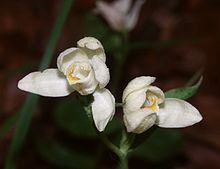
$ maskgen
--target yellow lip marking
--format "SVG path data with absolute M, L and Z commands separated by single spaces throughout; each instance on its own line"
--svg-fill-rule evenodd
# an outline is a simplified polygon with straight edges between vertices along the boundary
M 153 110 L 154 111 L 158 111 L 159 109 L 158 105 L 157 104 L 157 99 L 156 98 L 152 98 L 151 97 L 150 102 L 152 104 L 144 106 L 144 108 L 149 108 Z
M 68 67 L 67 72 L 67 77 L 70 82 L 76 82 L 74 81 L 80 80 L 80 78 L 73 76 L 74 71 L 75 67 L 76 66 L 72 65 Z

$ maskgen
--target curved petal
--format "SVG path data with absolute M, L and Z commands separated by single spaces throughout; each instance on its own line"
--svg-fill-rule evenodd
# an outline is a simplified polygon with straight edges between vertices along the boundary
M 141 110 L 130 113 L 125 113 L 123 119 L 128 132 L 131 132 L 139 134 L 145 131 L 154 125 L 156 120 L 156 113 L 149 109 L 139 109 Z
M 145 1 L 146 0 L 136 0 L 136 1 L 132 9 L 129 14 L 128 14 L 126 18 L 126 22 L 124 23 L 126 23 L 126 27 L 128 30 L 132 30 L 135 26 L 137 23 L 139 16 L 140 10 Z
M 57 65 L 58 69 L 66 75 L 67 69 L 69 66 L 75 62 L 87 62 L 89 61 L 87 56 L 85 52 L 80 49 L 76 48 L 70 48 L 68 49 L 67 49 L 61 53 L 60 54 L 57 59 Z
M 115 99 L 114 97 L 108 89 L 103 88 L 103 89 L 98 90 L 93 94 L 94 100 L 92 104 L 92 112 L 94 121 L 97 128 L 100 132 L 104 130 L 108 122 L 113 118 L 115 111 Z
M 125 14 L 127 14 L 127 13 L 129 10 L 131 6 L 132 2 L 132 0 L 115 0 L 114 2 L 110 4 L 111 6 L 119 11 L 120 11 Z
M 41 72 L 34 72 L 29 74 L 22 79 L 18 82 L 18 88 L 22 90 L 36 94 L 38 94 L 42 96 L 57 97 L 67 96 L 68 95 L 74 91 L 74 89 L 70 87 L 64 75 L 57 69 L 46 69 L 45 71 Z
M 115 31 L 120 31 L 124 29 L 125 27 L 125 22 L 124 24 L 125 18 L 125 13 L 122 12 L 115 8 L 111 5 L 105 2 L 101 1 L 97 1 L 96 4 L 97 10 L 106 20 L 112 29 L 117 30 Z
M 190 126 L 202 120 L 202 117 L 197 109 L 189 103 L 180 99 L 168 98 L 169 99 L 165 99 L 165 101 L 163 107 L 160 107 L 160 109 L 158 113 L 157 112 L 158 117 L 157 122 L 156 122 L 158 126 L 166 128 L 178 128 Z
M 95 91 L 98 84 L 98 82 L 95 78 L 94 72 L 95 71 L 91 70 L 88 75 L 88 76 L 83 79 L 78 80 L 71 85 L 74 89 L 82 95 L 87 95 L 91 94 Z
M 86 37 L 82 39 L 77 42 L 77 46 L 83 50 L 89 57 L 92 57 L 96 55 L 97 56 L 104 62 L 106 62 L 106 58 L 105 54 L 104 49 L 100 41 L 95 38 L 91 37 Z
M 148 86 L 155 81 L 156 78 L 155 77 L 145 76 L 141 76 L 139 77 L 138 77 L 130 81 L 126 87 L 123 92 L 123 103 L 125 99 L 131 92 L 137 91 L 135 90 L 139 90 Z
M 159 88 L 155 86 L 149 86 L 148 88 L 148 92 L 149 91 L 156 95 L 158 99 L 158 103 L 156 104 L 160 104 L 164 102 L 165 98 L 164 92 Z
M 110 79 L 110 75 L 109 70 L 104 62 L 98 57 L 93 57 L 91 60 L 91 61 L 95 75 L 96 79 L 99 83 L 99 87 L 102 88 L 103 88 L 108 84 Z
M 143 106 L 146 100 L 146 94 L 147 88 L 142 88 L 144 89 L 137 90 L 133 92 L 126 97 L 125 102 L 124 109 L 127 111 L 125 112 L 129 112 L 138 111 Z

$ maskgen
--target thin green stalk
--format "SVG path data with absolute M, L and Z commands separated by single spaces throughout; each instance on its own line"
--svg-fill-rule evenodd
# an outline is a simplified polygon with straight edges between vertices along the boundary
M 113 152 L 120 158 L 122 157 L 122 153 L 119 148 L 115 145 L 102 133 L 97 133 L 102 142 Z
M 121 76 L 123 71 L 122 72 L 123 67 L 128 55 L 128 50 L 129 32 L 124 31 L 124 32 L 121 33 L 121 34 L 123 41 L 123 45 L 121 47 L 120 51 L 119 51 L 114 55 L 116 63 L 115 64 L 115 69 L 113 73 L 114 73 L 113 77 L 112 84 L 113 93 L 116 94 L 117 94 L 117 92 Z
M 120 164 L 118 168 L 121 169 L 129 169 L 127 156 L 123 156 L 125 157 L 121 157 L 120 160 Z
M 97 130 L 93 121 L 92 116 L 92 112 L 91 105 L 87 105 L 87 103 L 85 107 L 84 105 L 84 110 L 85 110 L 88 117 L 88 118 L 93 125 L 99 138 L 103 143 L 104 144 L 113 152 L 117 155 L 120 161 L 120 169 L 128 169 L 128 166 L 127 155 L 129 151 L 130 143 L 131 142 L 126 139 L 128 138 L 127 135 L 122 134 L 122 140 L 120 146 L 120 148 L 113 144 L 105 134 L 101 132 L 97 131 Z
M 11 145 L 9 149 L 8 155 L 6 159 L 5 169 L 14 169 L 16 168 L 15 161 L 17 155 L 25 139 L 33 114 L 34 107 L 36 106 L 38 100 L 38 96 L 31 94 L 29 94 L 22 108 L 21 107 L 20 117 L 18 120 L 17 125 L 13 139 Z M 66 17 L 67 17 L 71 7 L 73 0 L 66 0 L 62 2 L 60 10 L 60 11 L 57 18 L 56 19 L 48 44 L 44 54 L 40 65 L 39 70 L 43 70 L 44 69 L 49 65 L 55 47 L 58 40 L 59 35 L 64 24 Z

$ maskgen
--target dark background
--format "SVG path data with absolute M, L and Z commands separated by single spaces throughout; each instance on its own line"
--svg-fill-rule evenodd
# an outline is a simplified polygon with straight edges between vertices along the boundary
M 161 168 L 192 169 L 220 168 L 220 114 L 219 107 L 220 103 L 219 92 L 220 77 L 219 73 L 220 61 L 219 57 L 220 51 L 220 24 L 219 20 L 220 16 L 220 1 L 216 0 L 147 0 L 142 9 L 137 27 L 131 32 L 130 39 L 135 40 L 147 41 L 151 46 L 144 49 L 134 50 L 130 53 L 123 70 L 123 77 L 121 80 L 119 93 L 121 94 L 128 81 L 139 75 L 152 75 L 157 77 L 156 85 L 160 86 L 164 91 L 184 85 L 198 70 L 203 69 L 204 80 L 199 92 L 189 101 L 199 109 L 204 118 L 202 122 L 192 127 L 180 130 L 184 136 L 184 147 L 178 155 L 162 163 Z M 60 1 L 56 0 L 46 0 L 48 1 L 36 0 L 30 1 L 26 0 L 16 1 L 12 0 L 6 1 L 2 0 L 0 7 L 0 121 L 0 126 L 9 117 L 21 106 L 25 99 L 26 93 L 19 90 L 16 87 L 18 80 L 28 73 L 36 70 L 46 46 L 54 20 L 59 9 Z M 51 138 L 55 137 L 59 129 L 53 120 L 48 116 L 49 112 L 53 110 L 53 106 L 62 99 L 53 100 L 49 98 L 41 98 L 23 148 L 19 157 L 18 166 L 23 169 L 34 168 L 48 169 L 55 168 L 43 160 L 32 148 L 32 139 L 36 134 L 41 132 Z M 94 0 L 83 0 L 74 2 L 72 9 L 63 29 L 50 67 L 56 67 L 56 58 L 60 52 L 69 47 L 75 46 L 77 41 L 85 36 L 89 36 L 84 30 L 82 22 L 84 13 L 91 12 L 95 5 Z M 0 142 L 0 167 L 4 162 L 8 148 L 14 132 L 15 125 Z M 99 168 L 107 168 L 116 163 L 116 159 L 106 157 L 101 164 Z M 149 165 L 147 161 L 141 161 L 135 159 L 131 162 L 133 167 L 140 165 L 139 169 Z M 107 64 L 113 71 L 115 62 L 111 54 L 107 54 Z M 169 43 L 159 43 L 157 42 L 171 42 Z

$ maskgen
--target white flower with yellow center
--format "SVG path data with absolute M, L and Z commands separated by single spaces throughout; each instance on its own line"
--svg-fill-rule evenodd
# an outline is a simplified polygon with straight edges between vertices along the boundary
M 190 126 L 202 120 L 202 117 L 197 109 L 189 103 L 183 100 L 178 99 L 174 98 L 165 98 L 163 91 L 157 87 L 149 85 L 155 81 L 155 77 L 142 76 L 136 78 L 129 82 L 123 93 L 123 103 L 125 103 L 123 108 L 124 112 L 124 122 L 128 132 L 141 133 L 145 131 L 151 127 L 156 124 L 160 127 L 169 128 L 177 128 Z
M 132 30 L 135 26 L 138 20 L 140 10 L 145 1 L 146 0 L 137 0 L 135 1 L 133 7 L 132 4 L 132 0 L 115 0 L 115 1 L 111 3 L 107 3 L 103 1 L 97 1 L 96 6 L 96 12 L 100 13 L 104 17 L 111 27 L 112 28 L 117 31 L 119 31 L 128 30 L 128 31 Z
M 104 88 L 109 82 L 110 78 L 109 70 L 105 64 L 106 58 L 102 44 L 96 39 L 92 37 L 85 37 L 77 42 L 77 48 L 70 48 L 66 50 L 60 54 L 57 60 L 57 65 L 58 69 L 53 68 L 47 69 L 42 72 L 33 72 L 29 74 L 19 81 L 18 86 L 19 89 L 36 94 L 43 96 L 55 97 L 59 97 L 66 96 L 70 94 L 76 90 L 78 92 L 82 95 L 88 95 L 93 93 L 94 98 L 94 102 L 92 103 L 93 117 L 96 125 L 99 131 L 103 131 L 108 122 L 114 114 L 115 101 L 113 96 L 108 90 Z M 107 107 L 103 112 L 103 106 Z

